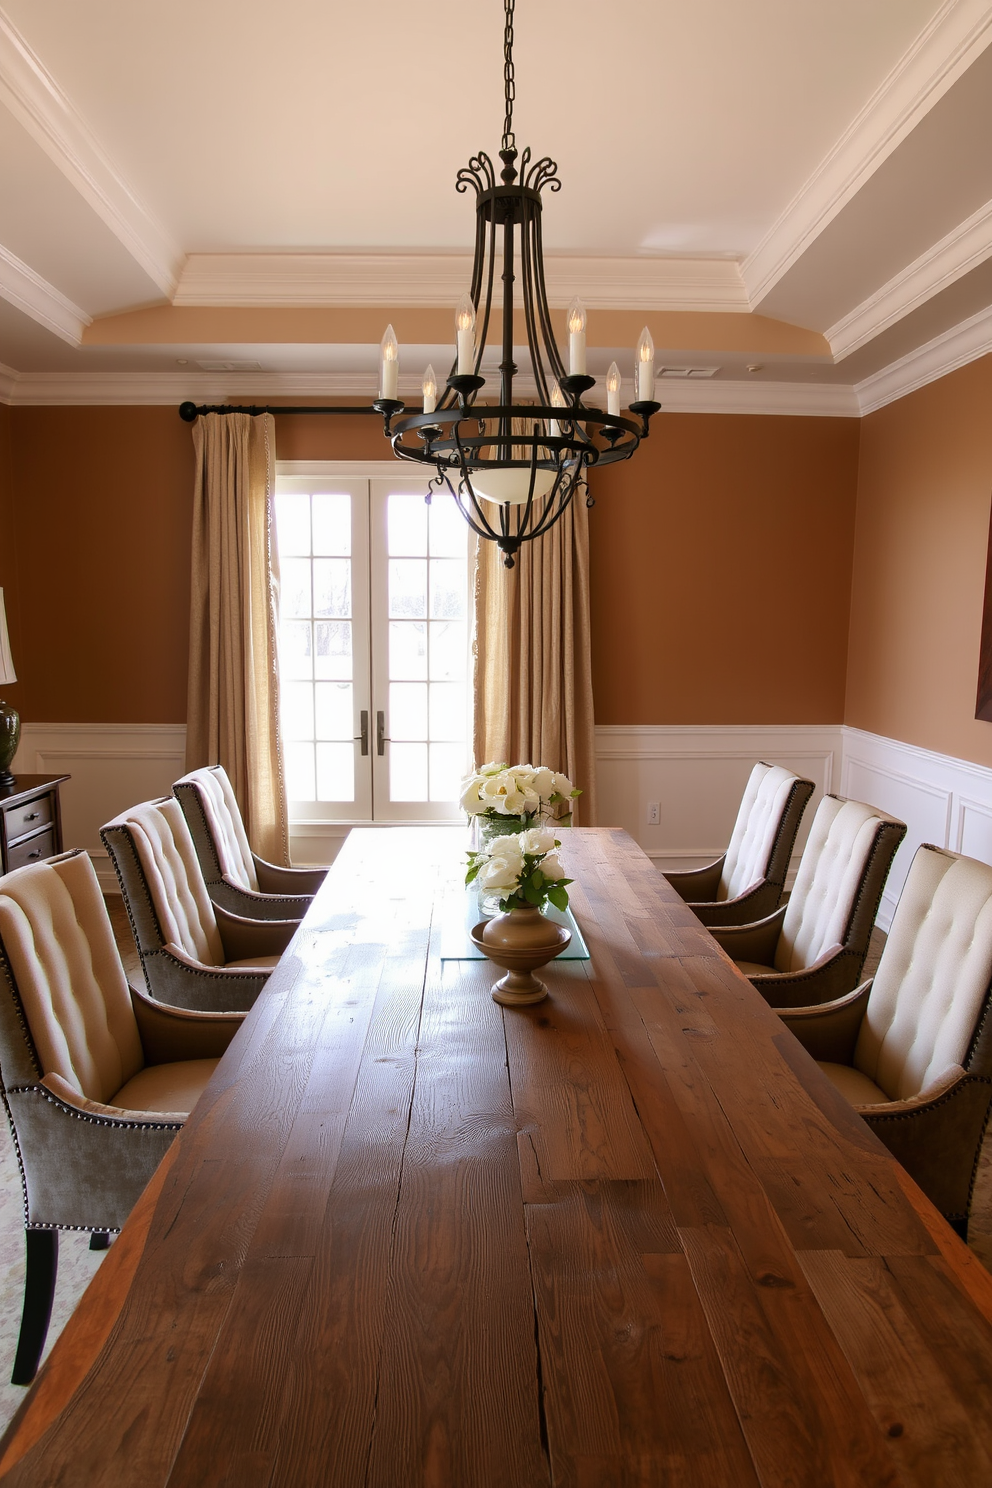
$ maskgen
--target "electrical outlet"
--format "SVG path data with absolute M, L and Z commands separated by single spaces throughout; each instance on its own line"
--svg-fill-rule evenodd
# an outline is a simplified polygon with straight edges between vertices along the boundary
M 657 826 L 660 822 L 660 807 L 658 802 L 649 802 L 647 805 L 646 820 L 647 824 Z

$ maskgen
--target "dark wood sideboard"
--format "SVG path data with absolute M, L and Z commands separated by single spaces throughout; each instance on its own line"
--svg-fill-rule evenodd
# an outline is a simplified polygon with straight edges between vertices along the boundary
M 44 860 L 62 851 L 62 839 L 59 792 L 60 785 L 71 777 L 67 775 L 36 775 L 20 774 L 12 786 L 0 788 L 0 871 L 6 873 L 29 863 Z

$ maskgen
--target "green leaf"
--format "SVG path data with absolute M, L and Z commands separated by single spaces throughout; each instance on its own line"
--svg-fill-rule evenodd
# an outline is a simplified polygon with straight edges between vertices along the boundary
M 477 876 L 480 870 L 480 864 L 476 863 L 471 865 L 466 872 L 465 881 L 466 885 L 471 884 Z
M 549 887 L 547 891 L 547 898 L 558 910 L 563 911 L 567 910 L 569 899 L 561 880 L 559 882 Z
M 542 892 L 539 889 L 535 888 L 528 882 L 523 887 L 523 894 L 528 904 L 535 906 L 540 906 L 543 896 Z

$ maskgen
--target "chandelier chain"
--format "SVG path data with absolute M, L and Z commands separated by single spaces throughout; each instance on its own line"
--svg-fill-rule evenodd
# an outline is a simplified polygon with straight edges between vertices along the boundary
M 515 141 L 512 116 L 515 97 L 515 78 L 513 58 L 513 24 L 515 0 L 505 0 L 504 62 L 505 115 L 501 149 L 505 151 L 515 150 Z

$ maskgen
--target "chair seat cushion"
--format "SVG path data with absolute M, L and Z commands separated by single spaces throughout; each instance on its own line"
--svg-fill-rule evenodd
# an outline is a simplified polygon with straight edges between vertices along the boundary
M 745 976 L 762 975 L 772 975 L 776 974 L 776 969 L 773 965 L 756 963 L 745 961 L 734 961 L 737 967 Z
M 869 1078 L 856 1068 L 845 1065 L 826 1062 L 820 1062 L 819 1067 L 827 1075 L 838 1090 L 852 1105 L 857 1107 L 890 1102 L 890 1097 Z
M 202 1093 L 218 1062 L 216 1058 L 208 1058 L 145 1066 L 112 1097 L 109 1104 L 127 1110 L 170 1113 L 191 1111 Z
M 278 955 L 258 956 L 224 962 L 225 969 L 235 969 L 268 973 L 277 965 L 280 958 Z

